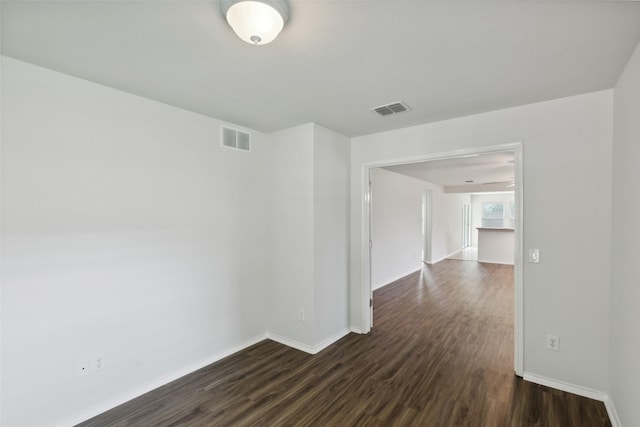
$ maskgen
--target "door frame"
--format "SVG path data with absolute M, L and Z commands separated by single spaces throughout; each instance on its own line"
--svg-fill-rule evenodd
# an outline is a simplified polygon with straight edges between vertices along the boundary
M 472 241 L 471 237 L 472 233 L 471 226 L 471 204 L 466 202 L 463 206 L 463 211 L 462 218 L 463 224 L 462 223 L 463 233 L 462 249 L 466 249 L 467 247 L 471 247 L 471 241 Z
M 432 264 L 432 240 L 433 230 L 432 207 L 432 190 L 424 190 L 422 198 L 422 214 L 423 212 L 422 221 L 422 262 L 426 264 Z
M 523 207 L 523 142 L 519 142 L 427 154 L 404 158 L 387 159 L 361 163 L 361 203 L 363 207 L 361 221 L 362 226 L 361 253 L 362 281 L 361 285 L 362 305 L 362 333 L 368 333 L 371 329 L 373 322 L 373 293 L 371 285 L 371 229 L 370 170 L 374 168 L 433 160 L 440 160 L 473 155 L 508 151 L 514 153 L 514 200 L 516 212 L 515 218 L 514 291 L 514 369 L 517 376 L 522 376 L 524 372 L 524 317 L 523 308 L 524 304 L 523 257 L 523 226 L 524 222 Z

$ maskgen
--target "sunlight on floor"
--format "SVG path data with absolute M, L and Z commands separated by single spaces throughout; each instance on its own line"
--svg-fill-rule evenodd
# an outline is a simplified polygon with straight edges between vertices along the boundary
M 446 258 L 449 259 L 461 260 L 470 261 L 478 261 L 478 249 L 474 247 L 467 247 L 456 253 Z

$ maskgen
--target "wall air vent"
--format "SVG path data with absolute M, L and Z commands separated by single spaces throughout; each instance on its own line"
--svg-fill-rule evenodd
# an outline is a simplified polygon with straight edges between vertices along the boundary
M 390 104 L 384 105 L 378 107 L 372 108 L 372 110 L 382 116 L 386 116 L 403 112 L 411 110 L 404 102 L 400 101 L 396 102 Z
M 226 147 L 246 151 L 250 151 L 250 134 L 242 131 L 222 126 L 222 145 Z

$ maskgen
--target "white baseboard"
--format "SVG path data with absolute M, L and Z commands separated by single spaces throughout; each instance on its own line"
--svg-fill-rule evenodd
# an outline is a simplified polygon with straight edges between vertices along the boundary
M 70 427 L 85 421 L 177 379 L 196 371 L 264 340 L 269 339 L 290 347 L 312 354 L 316 354 L 351 332 L 361 334 L 362 332 L 359 328 L 351 327 L 331 336 L 314 346 L 310 346 L 272 333 L 264 333 L 249 339 L 236 346 L 181 369 L 154 382 L 141 387 L 94 406 L 54 424 L 55 427 Z M 526 372 L 522 375 L 524 380 L 603 402 L 613 427 L 622 427 L 613 402 L 606 393 L 596 390 L 560 381 Z
M 514 262 L 505 262 L 489 261 L 479 260 L 476 262 L 482 263 L 486 263 L 502 265 L 515 265 Z
M 422 270 L 422 264 L 425 261 L 421 261 L 421 264 L 420 269 L 414 270 L 408 273 L 402 275 L 386 283 L 380 285 L 374 286 L 372 283 L 372 291 L 374 291 L 380 289 L 397 281 L 403 278 Z
M 336 342 L 350 333 L 351 333 L 350 329 L 345 329 L 327 338 L 314 346 L 315 352 L 314 354 L 319 352 Z
M 311 354 L 313 354 L 313 347 L 285 337 L 269 332 L 266 337 L 271 340 L 292 348 Z
M 270 333 L 266 334 L 268 338 L 279 343 L 299 350 L 311 354 L 316 354 L 322 350 L 348 334 L 351 332 L 349 329 L 344 329 L 344 330 L 332 336 L 313 346 L 305 344 L 299 342 L 276 334 Z
M 56 427 L 69 427 L 74 426 L 131 400 L 182 377 L 198 370 L 268 338 L 267 334 L 265 333 L 249 339 L 233 347 L 167 375 L 151 383 L 145 385 L 93 406 L 75 415 L 66 418 L 53 425 Z
M 608 395 L 604 392 L 564 382 L 525 372 L 523 378 L 527 381 L 564 391 L 577 395 L 603 402 L 607 411 L 612 427 L 622 427 L 619 417 L 615 409 L 613 402 Z
M 443 259 L 447 259 L 447 258 L 451 257 L 456 254 L 463 251 L 464 249 L 465 248 L 461 248 L 445 256 Z
M 428 263 L 423 261 L 425 264 L 429 265 L 433 265 L 442 261 L 456 254 L 462 250 L 460 249 L 459 249 L 445 256 L 432 261 Z
M 55 427 L 69 427 L 74 426 L 129 401 L 173 381 L 198 370 L 266 339 L 270 339 L 285 345 L 314 355 L 351 332 L 351 329 L 346 329 L 332 336 L 313 346 L 309 346 L 287 338 L 270 333 L 264 333 L 249 339 L 237 345 L 198 362 L 187 366 L 181 369 L 150 383 L 93 406 L 79 413 L 64 419 L 54 424 Z
M 604 400 L 605 407 L 607 411 L 612 427 L 622 427 L 620 420 L 612 400 L 611 400 L 610 396 L 606 396 L 608 397 Z
M 577 395 L 600 401 L 605 402 L 607 399 L 607 394 L 603 392 L 585 387 L 572 384 L 542 376 L 526 372 L 522 375 L 524 380 L 549 387 L 559 390 L 568 392 Z
M 351 326 L 350 329 L 351 332 L 359 334 L 364 334 L 363 331 L 360 327 Z

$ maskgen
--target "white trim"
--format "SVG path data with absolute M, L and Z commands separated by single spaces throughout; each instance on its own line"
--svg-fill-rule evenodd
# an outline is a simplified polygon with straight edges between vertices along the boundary
M 422 240 L 423 262 L 429 265 L 433 264 L 434 262 L 432 258 L 433 254 L 432 248 L 433 236 L 433 195 L 432 190 L 424 190 L 422 197 L 422 208 L 423 216 L 422 221 L 423 233 Z
M 461 252 L 467 248 L 461 248 L 456 251 L 454 251 L 447 255 L 443 256 L 443 257 L 436 260 L 430 264 L 425 262 L 425 264 L 431 265 L 441 261 L 443 261 L 450 258 L 459 252 Z M 464 260 L 459 260 L 454 258 L 454 260 L 459 261 L 466 261 Z M 472 246 L 468 246 L 469 248 Z
M 327 338 L 314 346 L 315 354 L 323 350 L 329 346 L 336 342 L 350 333 L 351 333 L 350 329 L 346 328 L 341 331 Z
M 524 371 L 524 319 L 523 240 L 524 209 L 523 200 L 523 141 L 513 143 L 456 150 L 450 152 L 425 154 L 402 158 L 364 162 L 360 165 L 361 223 L 361 254 L 360 258 L 361 288 L 362 333 L 368 333 L 372 327 L 371 311 L 369 301 L 372 290 L 370 273 L 371 266 L 369 242 L 371 238 L 370 233 L 370 207 L 367 199 L 370 169 L 380 167 L 434 160 L 439 160 L 470 155 L 509 151 L 514 151 L 514 173 L 515 177 L 514 198 L 517 208 L 515 233 L 514 280 L 514 298 L 515 302 L 514 317 L 514 370 L 517 376 L 522 376 Z
M 352 332 L 351 329 L 345 329 L 313 346 L 311 346 L 299 342 L 276 334 L 270 333 L 267 334 L 267 338 L 271 340 L 287 346 L 313 355 L 318 353 L 335 342 Z
M 268 338 L 267 334 L 263 333 L 247 340 L 237 345 L 198 362 L 189 365 L 159 379 L 153 382 L 122 394 L 118 396 L 95 405 L 77 414 L 68 417 L 54 424 L 55 427 L 69 427 L 74 426 L 142 395 L 198 370 L 242 350 L 260 342 Z
M 272 333 L 268 333 L 267 338 L 278 343 L 310 354 L 314 354 L 313 351 L 313 347 L 299 342 L 279 335 Z
M 519 376 L 524 375 L 524 267 L 524 251 L 523 242 L 524 220 L 524 199 L 523 195 L 524 183 L 523 179 L 524 175 L 523 171 L 524 163 L 523 154 L 524 144 L 520 142 L 515 145 L 514 154 L 514 176 L 515 180 L 514 193 L 514 200 L 516 211 L 514 236 L 515 240 L 514 269 L 514 359 L 515 373 Z
M 606 399 L 604 401 L 605 407 L 607 411 L 612 427 L 622 427 L 622 425 L 617 412 L 615 408 L 614 404 L 610 396 L 607 395 Z
M 515 266 L 515 264 L 514 263 L 510 263 L 491 261 L 486 261 L 478 260 L 477 262 L 485 264 L 491 264 L 504 265 L 508 265 Z
M 517 151 L 523 142 L 519 141 L 518 142 L 471 148 L 445 152 L 424 154 L 401 158 L 372 161 L 362 163 L 362 168 L 367 170 L 373 168 L 383 167 L 420 162 L 432 160 L 443 160 L 475 154 L 484 154 L 508 151 Z
M 281 344 L 312 354 L 316 354 L 345 336 L 351 332 L 362 333 L 355 328 L 345 329 L 313 346 L 308 346 L 272 333 L 264 333 L 244 341 L 238 345 L 176 371 L 158 380 L 93 406 L 77 414 L 66 418 L 53 425 L 56 427 L 71 427 L 87 420 L 167 384 L 238 352 L 267 339 L 270 339 Z
M 442 259 L 446 259 L 451 257 L 459 252 L 463 252 L 462 251 L 467 248 L 461 248 L 459 249 L 454 251 L 442 258 Z
M 449 258 L 450 257 L 461 251 L 463 249 L 460 249 L 453 252 L 430 263 L 426 263 L 424 264 L 431 265 L 432 265 L 442 261 Z
M 370 168 L 364 164 L 361 167 L 361 183 L 363 191 L 361 195 L 362 204 L 361 209 L 362 213 L 361 224 L 361 233 L 362 237 L 361 256 L 364 260 L 361 264 L 361 273 L 362 281 L 361 292 L 363 307 L 361 329 L 364 334 L 369 333 L 372 327 L 373 319 L 373 308 L 370 303 L 373 297 L 373 291 L 371 283 L 371 200 L 371 177 Z
M 600 401 L 604 403 L 609 419 L 613 427 L 622 427 L 621 423 L 613 402 L 609 395 L 604 392 L 581 386 L 526 372 L 523 375 L 523 380 L 571 393 L 580 396 Z
M 607 394 L 604 392 L 581 386 L 561 381 L 538 375 L 526 372 L 522 375 L 524 380 L 530 382 L 567 392 L 580 396 L 604 402 L 608 399 Z
M 354 326 L 350 326 L 350 331 L 357 334 L 364 334 L 364 333 L 361 328 Z
M 386 283 L 375 288 L 371 287 L 373 291 L 384 288 L 385 287 L 395 282 L 396 281 L 421 271 L 423 267 L 422 266 L 423 261 L 420 262 L 420 266 L 419 268 L 408 273 L 403 274 L 395 279 L 393 279 L 390 281 Z

